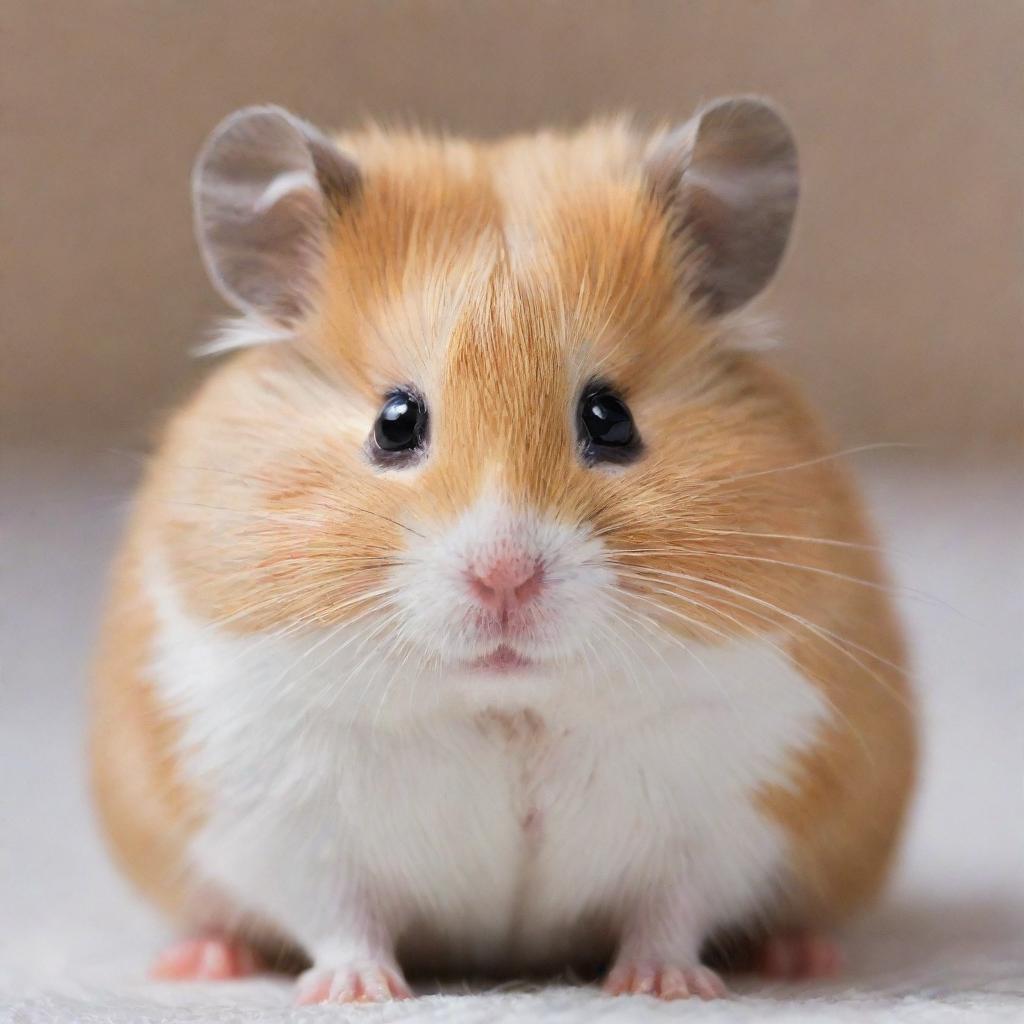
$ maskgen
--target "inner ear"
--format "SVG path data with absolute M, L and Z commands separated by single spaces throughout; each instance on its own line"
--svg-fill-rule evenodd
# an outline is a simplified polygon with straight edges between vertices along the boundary
M 211 280 L 223 297 L 238 309 L 288 326 L 308 310 L 317 282 L 331 208 L 339 210 L 356 196 L 361 181 L 356 164 L 316 129 L 277 106 L 250 107 L 232 114 L 211 133 L 197 159 L 193 173 L 193 196 L 196 236 Z
M 747 303 L 768 284 L 780 264 L 791 229 L 799 191 L 798 159 L 794 138 L 780 113 L 771 105 L 757 98 L 740 97 L 718 101 L 701 110 L 690 122 L 656 140 L 648 159 L 647 172 L 652 188 L 673 221 L 681 244 L 690 248 L 685 285 L 696 299 L 703 300 L 711 314 L 724 314 Z

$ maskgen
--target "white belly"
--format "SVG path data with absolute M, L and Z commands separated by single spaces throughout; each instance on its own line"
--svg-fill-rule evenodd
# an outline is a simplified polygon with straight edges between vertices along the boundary
M 601 954 L 634 903 L 663 887 L 686 885 L 710 926 L 741 920 L 769 898 L 786 860 L 784 837 L 754 806 L 755 793 L 767 784 L 785 784 L 793 753 L 813 741 L 825 718 L 824 699 L 768 639 L 686 653 L 679 647 L 664 648 L 642 662 L 559 678 L 454 679 L 406 666 L 399 675 L 380 666 L 344 633 L 297 639 L 234 636 L 188 619 L 168 586 L 149 580 L 160 623 L 153 672 L 162 697 L 184 717 L 185 770 L 208 797 L 208 815 L 190 850 L 194 870 L 227 894 L 239 911 L 261 917 L 307 948 L 329 941 L 339 915 L 367 906 L 420 958 L 470 967 L 573 960 Z

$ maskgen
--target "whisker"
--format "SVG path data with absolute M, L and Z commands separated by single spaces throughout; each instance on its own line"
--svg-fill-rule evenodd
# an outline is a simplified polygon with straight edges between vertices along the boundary
M 703 556 L 768 564 L 814 573 L 895 596 L 911 597 L 929 604 L 946 608 L 950 611 L 959 613 L 957 609 L 936 596 L 898 584 L 891 584 L 843 573 L 823 567 L 763 556 L 701 548 L 668 547 L 643 549 L 615 549 L 615 555 L 656 557 L 682 555 Z
M 745 554 L 737 552 L 728 552 L 712 549 L 696 549 L 679 547 L 669 549 L 641 551 L 635 550 L 627 553 L 648 555 L 665 554 L 678 554 L 747 561 L 773 565 L 805 571 L 876 590 L 889 594 L 901 593 L 907 596 L 912 596 L 930 603 L 942 604 L 941 600 L 930 595 L 900 585 L 884 583 L 850 575 L 822 567 L 763 556 Z
M 303 651 L 279 676 L 278 682 L 284 682 L 299 665 L 315 652 L 338 637 L 343 631 L 381 611 L 380 606 L 372 605 L 363 612 L 342 621 L 330 628 L 326 634 Z M 339 654 L 358 638 L 358 632 L 351 637 L 329 650 L 326 656 L 299 678 L 288 681 L 285 685 L 285 689 L 290 692 L 311 676 L 315 675 L 331 660 Z
M 731 593 L 744 600 L 750 601 L 766 608 L 795 622 L 844 655 L 871 677 L 888 693 L 909 707 L 910 703 L 906 697 L 900 693 L 842 645 L 846 645 L 860 650 L 901 675 L 905 674 L 905 668 L 890 661 L 873 651 L 849 639 L 833 632 L 796 614 L 762 599 L 716 582 L 682 574 L 661 572 L 665 575 L 688 580 L 702 586 L 707 586 Z M 757 615 L 742 605 L 734 605 L 746 614 Z M 673 591 L 666 591 L 667 595 L 672 596 Z M 731 603 L 723 600 L 727 604 Z
M 412 652 L 411 645 L 405 644 L 405 656 L 397 663 L 387 684 L 384 688 L 373 721 L 373 731 L 376 736 L 380 717 L 385 708 L 387 697 L 395 681 L 404 671 Z M 402 634 L 403 623 L 400 623 L 395 635 L 392 640 L 391 649 L 388 653 L 389 658 L 393 656 L 398 647 Z M 382 658 L 382 662 L 388 659 Z
M 878 545 L 872 545 L 842 540 L 810 536 L 778 533 L 755 532 L 730 529 L 717 529 L 687 524 L 686 529 L 690 531 L 719 536 L 737 536 L 745 538 L 765 539 L 812 543 L 829 546 L 874 552 L 889 553 L 891 549 Z
M 771 602 L 718 582 L 699 577 L 652 568 L 628 566 L 627 569 L 646 575 L 649 584 L 651 575 L 668 578 L 670 583 L 678 579 L 724 591 L 785 616 L 808 628 L 814 628 L 873 657 L 881 663 L 902 673 L 906 670 L 901 666 L 885 659 L 882 655 L 858 644 L 851 639 L 830 631 L 825 627 Z M 716 596 L 713 600 L 723 603 L 774 624 L 774 620 L 767 616 L 760 615 L 745 606 Z M 692 588 L 687 588 L 681 584 L 675 584 L 690 593 L 700 593 Z M 662 585 L 670 585 L 662 580 Z M 636 579 L 644 579 L 642 575 Z
M 635 672 L 634 660 L 628 656 L 629 650 L 625 651 L 626 657 L 622 657 L 623 652 L 618 639 L 612 631 L 605 635 L 604 639 L 613 645 L 625 671 L 628 675 L 633 686 L 637 693 L 639 699 L 643 702 L 644 690 Z
M 740 711 L 736 707 L 728 690 L 721 678 L 697 655 L 695 651 L 680 638 L 671 634 L 664 635 L 674 642 L 706 672 L 715 683 L 733 712 L 737 717 Z M 695 620 L 689 619 L 683 614 L 671 609 L 662 609 L 677 615 L 681 618 L 695 625 L 701 625 Z M 648 645 L 648 649 L 654 650 L 653 645 Z M 641 615 L 634 610 L 634 614 Z M 665 662 L 667 668 L 671 667 Z M 723 632 L 719 635 L 726 636 Z
M 770 637 L 736 618 L 694 598 L 659 588 L 659 592 L 677 599 L 682 600 L 712 614 L 726 618 L 759 642 L 765 643 L 773 649 L 770 656 L 779 664 L 788 669 L 795 667 L 792 655 Z M 861 731 L 853 727 L 853 723 L 832 699 L 827 691 L 825 682 L 800 666 L 799 671 L 818 686 L 819 692 L 837 718 L 845 724 L 856 737 L 866 756 L 873 761 L 873 755 Z M 631 597 L 647 600 L 657 608 L 670 613 L 674 611 L 662 603 L 644 595 L 630 594 Z M 716 634 L 731 642 L 734 638 L 719 630 L 714 630 Z M 791 639 L 796 639 L 789 630 L 784 630 Z
M 389 587 L 368 591 L 362 591 L 341 601 L 329 601 L 332 589 L 336 589 L 336 584 L 319 580 L 304 580 L 294 587 L 284 588 L 274 587 L 272 591 L 260 599 L 241 606 L 231 614 L 211 621 L 207 624 L 217 629 L 228 626 L 248 617 L 272 609 L 280 610 L 282 603 L 286 601 L 306 599 L 313 606 L 305 614 L 292 618 L 290 622 L 304 622 L 312 626 L 370 598 L 384 595 L 395 588 Z
M 312 524 L 320 521 L 310 517 L 308 513 L 285 513 L 274 510 L 238 509 L 182 499 L 165 498 L 161 500 L 163 504 L 243 516 L 249 518 L 257 518 L 275 522 L 289 522 L 288 515 L 293 515 L 292 522 L 299 524 Z M 397 527 L 408 532 L 422 540 L 427 540 L 426 535 L 403 523 L 387 515 L 356 505 L 334 503 L 323 506 L 324 511 L 331 513 L 358 512 L 388 522 Z
M 767 475 L 792 471 L 813 466 L 837 459 L 865 452 L 892 449 L 921 449 L 923 445 L 907 442 L 875 442 L 852 447 L 784 466 L 750 471 L 723 478 L 714 478 L 708 482 L 716 486 Z
M 368 676 L 366 682 L 355 704 L 351 721 L 353 727 L 358 716 L 356 712 L 360 711 L 366 699 L 380 669 L 386 663 L 371 646 L 362 660 L 352 670 L 335 695 L 336 700 L 348 686 L 363 670 L 369 661 L 377 654 L 379 660 Z M 401 614 L 401 609 L 397 609 L 393 614 L 383 621 L 373 630 L 368 633 L 356 649 L 356 657 L 361 650 L 394 622 Z

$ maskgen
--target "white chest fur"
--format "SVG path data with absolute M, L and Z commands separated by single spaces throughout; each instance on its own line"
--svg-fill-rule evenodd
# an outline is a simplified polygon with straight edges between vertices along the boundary
M 574 677 L 461 679 L 403 666 L 381 667 L 355 634 L 243 638 L 189 619 L 161 573 L 148 580 L 159 624 L 153 672 L 161 695 L 184 719 L 185 768 L 208 796 L 209 814 L 191 849 L 192 864 L 243 912 L 256 914 L 310 949 L 335 941 L 347 915 L 372 913 L 383 929 L 419 948 L 483 966 L 513 955 L 529 962 L 560 958 L 592 921 L 605 921 L 611 934 L 650 895 L 683 888 L 704 929 L 743 917 L 768 897 L 785 858 L 783 836 L 753 806 L 755 791 L 769 783 L 785 784 L 791 753 L 812 741 L 825 715 L 824 700 L 768 640 L 686 652 L 671 645 L 632 663 L 580 668 Z

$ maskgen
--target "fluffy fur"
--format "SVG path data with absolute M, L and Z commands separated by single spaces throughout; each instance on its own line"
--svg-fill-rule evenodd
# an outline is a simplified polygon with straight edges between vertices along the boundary
M 650 188 L 643 169 L 654 142 L 617 122 L 487 144 L 374 131 L 339 141 L 361 170 L 358 198 L 331 206 L 314 292 L 285 339 L 232 355 L 170 423 L 142 488 L 116 576 L 97 669 L 94 761 L 98 800 L 114 850 L 133 879 L 187 925 L 245 934 L 302 949 L 322 976 L 368 962 L 491 971 L 563 966 L 611 958 L 695 970 L 701 945 L 724 932 L 750 934 L 836 922 L 874 895 L 889 862 L 912 781 L 914 738 L 901 643 L 861 508 L 831 450 L 791 386 L 731 340 L 745 338 L 742 324 L 712 315 L 687 287 L 701 260 Z M 535 669 L 502 677 L 466 667 L 494 644 L 465 591 L 466 566 L 509 547 L 543 563 L 547 589 L 514 627 Z M 581 389 L 594 377 L 613 382 L 629 403 L 646 448 L 635 466 L 590 468 L 579 459 L 574 413 Z M 413 467 L 381 471 L 366 458 L 366 440 L 387 390 L 415 385 L 431 408 L 429 453 Z

